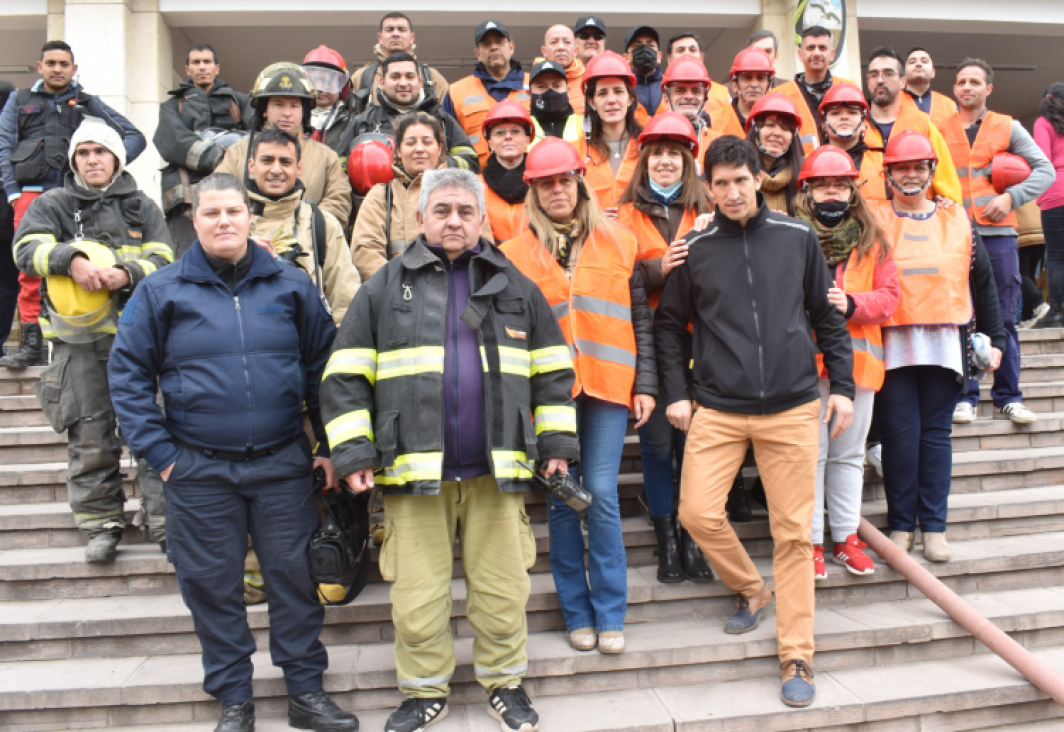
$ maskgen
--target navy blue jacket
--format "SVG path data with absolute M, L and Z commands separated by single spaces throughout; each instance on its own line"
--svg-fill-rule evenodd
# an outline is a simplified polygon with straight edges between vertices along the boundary
M 179 453 L 174 437 L 212 449 L 235 451 L 270 448 L 303 431 L 302 410 L 305 401 L 318 433 L 320 429 L 318 391 L 336 329 L 311 278 L 302 270 L 279 263 L 251 241 L 253 258 L 246 278 L 231 292 L 212 270 L 198 239 L 182 259 L 141 281 L 123 311 L 108 367 L 112 399 L 122 432 L 135 456 L 143 457 L 158 472 L 175 462 Z M 157 382 L 165 399 L 165 417 L 155 403 Z

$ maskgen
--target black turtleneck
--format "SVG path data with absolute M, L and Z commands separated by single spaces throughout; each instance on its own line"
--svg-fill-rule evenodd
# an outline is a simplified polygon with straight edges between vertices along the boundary
M 523 180 L 523 176 L 525 169 L 525 157 L 518 166 L 512 169 L 508 169 L 500 164 L 494 153 L 489 156 L 483 172 L 484 181 L 492 191 L 509 204 L 517 204 L 525 200 L 529 187 Z
M 236 262 L 227 262 L 204 252 L 211 268 L 231 292 L 235 292 L 237 286 L 242 282 L 249 272 L 254 254 L 253 247 L 258 246 L 249 240 L 244 256 Z

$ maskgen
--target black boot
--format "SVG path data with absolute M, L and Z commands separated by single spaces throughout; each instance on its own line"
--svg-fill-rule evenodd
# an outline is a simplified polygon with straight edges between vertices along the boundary
M 726 504 L 726 509 L 730 522 L 735 523 L 747 523 L 753 521 L 753 514 L 743 484 L 742 474 L 740 469 L 731 488 Z
M 35 323 L 24 323 L 22 327 L 22 336 L 20 350 L 14 354 L 0 358 L 0 366 L 12 369 L 22 369 L 32 366 L 40 366 L 47 365 L 47 347 L 42 336 L 40 326 Z
M 675 513 L 663 516 L 655 516 L 651 517 L 654 527 L 658 546 L 656 553 L 658 559 L 657 582 L 662 583 L 682 583 L 685 578 L 684 569 L 680 559 L 676 530 Z
M 345 711 L 335 704 L 323 690 L 304 696 L 288 696 L 288 718 L 290 727 L 318 732 L 353 732 L 359 729 L 358 719 L 352 714 Z
M 238 705 L 223 706 L 221 717 L 214 732 L 254 732 L 255 726 L 255 711 L 253 701 L 248 701 Z
M 1035 324 L 1034 329 L 1055 328 L 1064 328 L 1064 304 L 1049 302 L 1050 310 L 1044 317 Z
M 714 575 L 700 548 L 686 529 L 680 527 L 681 554 L 684 573 L 694 583 L 707 583 L 713 581 Z

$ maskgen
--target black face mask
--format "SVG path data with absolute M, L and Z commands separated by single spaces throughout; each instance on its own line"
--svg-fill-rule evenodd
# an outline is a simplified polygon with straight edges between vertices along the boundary
M 849 201 L 832 201 L 820 203 L 811 200 L 811 203 L 814 216 L 821 224 L 827 227 L 835 227 L 840 223 L 848 210 L 850 203 Z
M 632 52 L 632 66 L 638 71 L 644 74 L 651 74 L 658 67 L 657 58 L 658 52 L 653 48 L 648 45 L 641 45 Z
M 560 92 L 553 89 L 549 89 L 541 94 L 532 93 L 530 97 L 532 113 L 538 115 L 549 116 L 563 112 L 569 105 L 569 98 L 568 91 Z

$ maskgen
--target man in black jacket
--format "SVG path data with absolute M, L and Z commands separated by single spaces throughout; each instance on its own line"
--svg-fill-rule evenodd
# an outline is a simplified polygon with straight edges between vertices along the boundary
M 208 130 L 241 132 L 247 129 L 245 110 L 248 106 L 249 96 L 231 89 L 219 76 L 221 67 L 211 46 L 204 44 L 190 46 L 187 53 L 185 70 L 188 78 L 168 94 L 172 97 L 162 104 L 153 143 L 167 164 L 162 173 L 162 203 L 173 242 L 175 255 L 179 259 L 196 238 L 191 219 L 191 187 L 215 169 L 223 159 L 226 139 L 202 134 Z
M 709 230 L 687 236 L 688 257 L 668 278 L 655 320 L 659 367 L 670 422 L 688 433 L 681 484 L 680 522 L 688 529 L 723 582 L 738 594 L 737 611 L 725 624 L 725 633 L 745 633 L 757 628 L 773 596 L 726 519 L 725 503 L 736 471 L 752 441 L 768 499 L 771 531 L 774 540 L 773 575 L 779 598 L 777 633 L 783 683 L 781 698 L 789 706 L 808 706 L 815 694 L 810 667 L 813 651 L 814 593 L 811 534 L 820 413 L 816 354 L 819 346 L 832 384 L 824 423 L 834 422 L 833 439 L 850 427 L 854 390 L 852 350 L 844 319 L 826 297 L 831 284 L 819 242 L 810 225 L 768 210 L 758 190 L 762 179 L 758 151 L 746 140 L 726 135 L 712 142 L 706 157 L 706 173 L 718 210 Z M 681 341 L 692 318 L 694 327 L 692 383 L 688 383 Z

